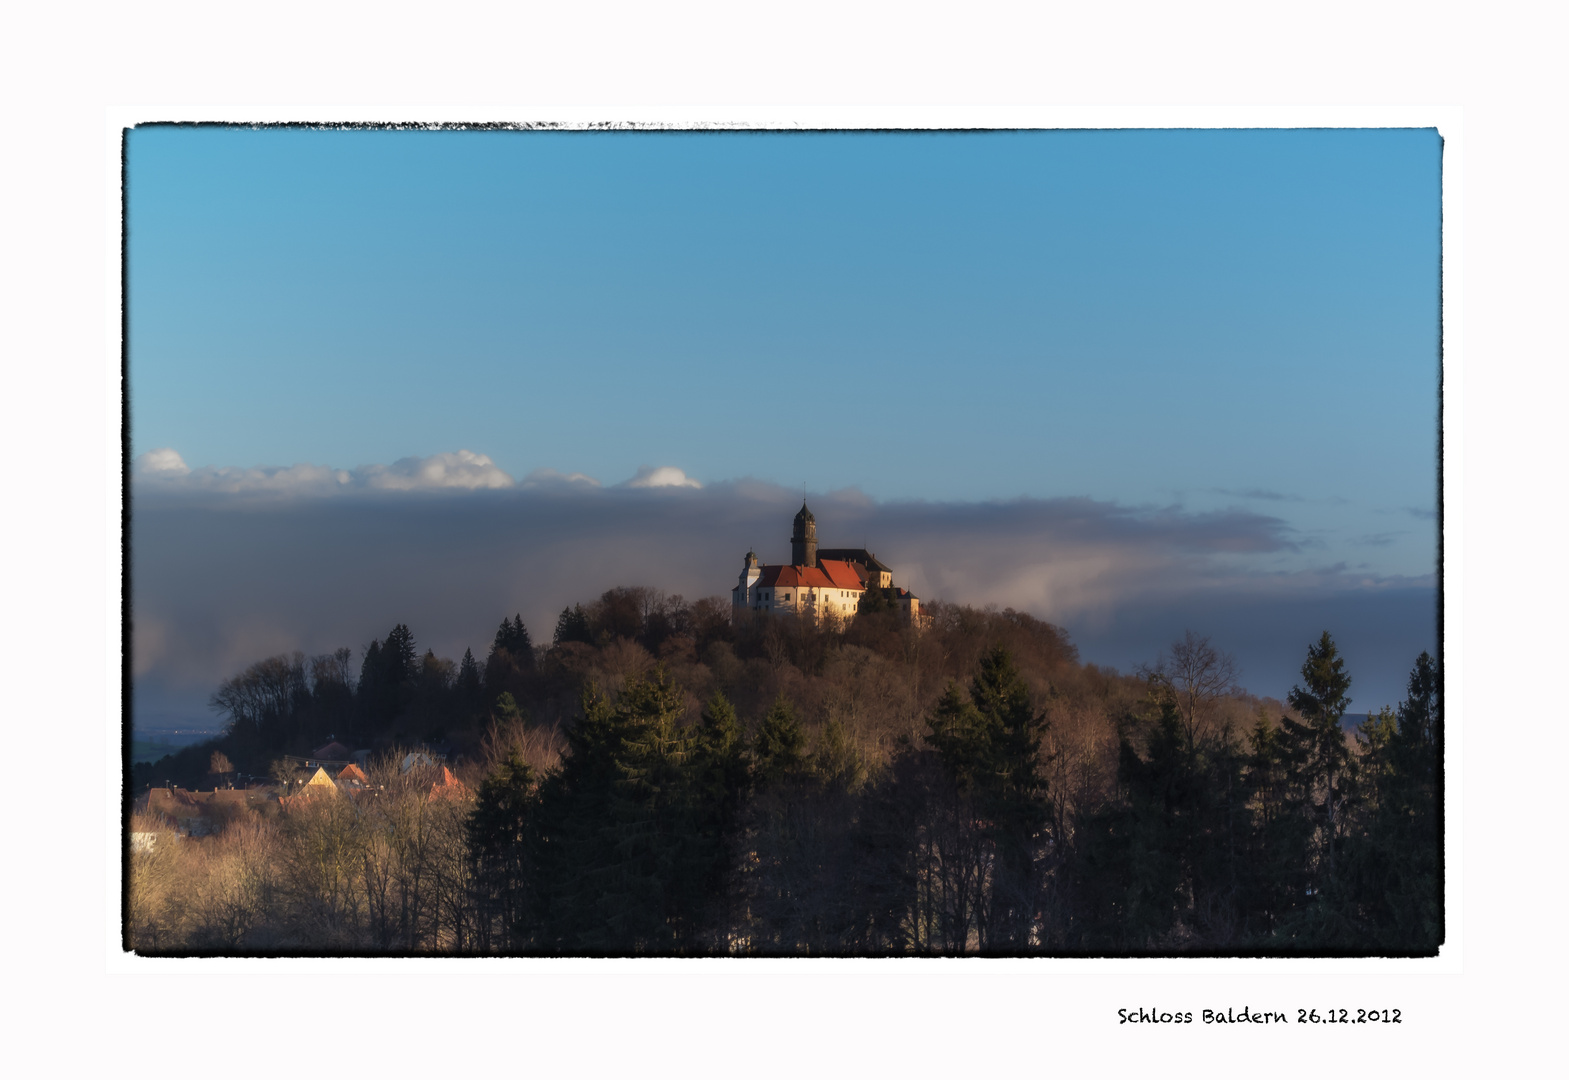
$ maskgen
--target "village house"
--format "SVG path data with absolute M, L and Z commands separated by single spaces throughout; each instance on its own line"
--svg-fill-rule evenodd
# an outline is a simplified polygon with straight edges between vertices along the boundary
M 295 792 L 279 796 L 278 801 L 281 808 L 285 811 L 296 810 L 313 798 L 339 794 L 339 788 L 324 767 L 318 766 L 315 771 Z
M 270 813 L 276 811 L 287 813 L 299 811 L 313 800 L 346 796 L 356 805 L 378 796 L 378 790 L 364 770 L 351 761 L 333 774 L 319 764 L 304 781 L 285 786 L 281 792 L 272 788 L 224 789 L 192 791 L 177 787 L 153 788 L 146 794 L 145 811 L 178 835 L 200 837 L 219 832 L 230 819 L 247 812 Z M 416 781 L 430 799 L 463 801 L 474 794 L 443 762 L 444 756 L 417 751 L 404 757 L 400 764 L 403 775 L 418 770 Z M 152 850 L 155 834 L 138 832 L 132 834 L 132 850 Z
M 179 787 L 149 789 L 146 806 L 148 813 L 164 820 L 180 835 L 203 836 L 220 830 L 226 820 L 243 813 L 262 810 L 274 801 L 272 793 L 263 789 L 218 789 L 211 791 L 188 791 Z

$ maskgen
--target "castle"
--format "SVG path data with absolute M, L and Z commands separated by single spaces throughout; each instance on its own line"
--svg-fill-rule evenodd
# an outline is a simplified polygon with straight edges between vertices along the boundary
M 866 549 L 818 548 L 815 518 L 804 502 L 795 518 L 791 539 L 791 563 L 787 565 L 761 565 L 755 552 L 749 550 L 737 585 L 732 591 L 733 618 L 739 620 L 751 612 L 768 612 L 820 619 L 831 613 L 846 621 L 854 616 L 871 590 L 878 590 L 910 621 L 919 622 L 919 601 L 911 591 L 893 586 L 891 570 Z

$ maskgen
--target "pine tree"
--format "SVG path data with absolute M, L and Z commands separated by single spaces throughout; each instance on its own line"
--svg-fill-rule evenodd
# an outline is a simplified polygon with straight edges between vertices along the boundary
M 1288 703 L 1302 715 L 1305 725 L 1283 718 L 1282 725 L 1290 738 L 1299 745 L 1307 778 L 1314 792 L 1316 816 L 1320 818 L 1322 867 L 1325 875 L 1316 888 L 1333 888 L 1336 877 L 1336 851 L 1339 845 L 1344 780 L 1349 764 L 1350 752 L 1341 723 L 1350 701 L 1347 692 L 1352 681 L 1327 630 L 1310 649 L 1301 671 L 1304 685 L 1294 686 L 1288 695 Z
M 795 715 L 793 704 L 781 694 L 762 720 L 753 745 L 754 773 L 759 787 L 771 787 L 801 778 L 806 770 L 806 736 Z
M 1119 746 L 1118 782 L 1126 793 L 1127 865 L 1122 868 L 1124 903 L 1120 916 L 1125 941 L 1135 949 L 1159 949 L 1184 912 L 1189 875 L 1184 862 L 1197 830 L 1192 803 L 1195 792 L 1184 728 L 1176 702 L 1169 697 L 1161 700 L 1159 716 L 1145 733 L 1143 757 L 1126 735 Z
M 540 902 L 535 909 L 535 931 L 546 951 L 601 955 L 663 954 L 681 950 L 698 934 L 703 908 L 703 865 L 689 764 L 692 736 L 678 726 L 684 696 L 659 670 L 652 679 L 630 681 L 614 705 L 589 691 L 580 717 L 568 734 L 568 752 L 559 770 L 545 779 L 540 788 Z
M 1049 818 L 1039 741 L 1046 722 L 1031 707 L 1028 691 L 1007 650 L 997 646 L 984 655 L 969 691 L 969 701 L 955 684 L 950 684 L 929 722 L 928 741 L 940 756 L 961 796 L 969 800 L 983 823 L 981 835 L 989 848 L 991 873 L 977 912 L 982 948 L 1012 952 L 1026 947 L 1038 900 L 1035 858 Z
M 694 810 L 694 862 L 701 895 L 694 906 L 702 911 L 695 921 L 699 927 L 716 932 L 709 951 L 728 952 L 727 934 L 732 921 L 731 906 L 740 837 L 740 815 L 751 785 L 746 749 L 734 708 L 721 692 L 716 692 L 705 705 L 693 736 L 689 759 L 691 794 Z
M 851 835 L 851 860 L 847 886 L 850 902 L 844 941 L 847 952 L 857 955 L 924 953 L 933 951 L 931 921 L 926 917 L 932 909 L 931 826 L 935 784 L 940 778 L 940 764 L 932 750 L 916 748 L 906 736 L 900 741 L 887 768 L 878 772 L 857 795 Z
M 530 636 L 519 614 L 515 614 L 508 649 L 521 670 L 531 672 L 534 668 L 534 659 L 533 648 Z
M 483 672 L 483 682 L 486 696 L 493 702 L 502 692 L 510 692 L 516 697 L 527 698 L 534 661 L 531 640 L 520 616 L 502 620 L 492 643 Z
M 571 642 L 580 642 L 586 644 L 593 644 L 593 635 L 588 616 L 580 603 L 569 608 L 564 608 L 558 619 L 553 638 L 553 645 L 558 646 Z
M 404 686 L 414 682 L 420 669 L 416 657 L 415 641 L 407 626 L 400 623 L 389 633 L 382 647 L 382 682 L 389 686 Z
M 472 713 L 478 709 L 482 690 L 482 682 L 480 670 L 471 650 L 466 648 L 460 665 L 455 688 L 465 708 Z
M 384 656 L 381 643 L 374 638 L 365 649 L 354 704 L 356 734 L 363 736 L 380 734 L 388 721 L 392 710 L 384 672 Z
M 836 720 L 830 719 L 821 728 L 815 741 L 810 762 L 811 771 L 826 789 L 848 793 L 856 790 L 866 778 L 867 772 L 857 748 L 851 741 L 843 725 Z
M 819 736 L 817 752 L 807 755 L 807 737 L 789 699 L 780 694 L 761 723 L 753 743 L 754 795 L 745 812 L 747 846 L 743 886 L 751 919 L 748 935 L 753 952 L 768 954 L 842 954 L 863 937 L 861 906 L 855 903 L 856 865 L 855 797 L 849 790 L 859 765 L 842 734 L 830 726 Z
M 379 640 L 373 639 L 366 648 L 362 662 L 358 685 L 358 693 L 362 696 L 375 693 L 385 681 L 382 671 L 382 648 Z
M 518 670 L 524 672 L 532 672 L 534 665 L 533 649 L 530 636 L 519 614 L 510 619 L 503 619 L 493 641 L 491 652 L 492 659 L 499 653 L 504 653 Z
M 1438 869 L 1441 844 L 1438 803 L 1441 686 L 1435 662 L 1424 651 L 1408 679 L 1408 696 L 1397 709 L 1384 709 L 1359 730 L 1361 780 L 1367 803 L 1365 832 L 1348 843 L 1351 889 L 1369 938 L 1364 947 L 1395 953 L 1433 955 L 1444 938 Z
M 406 625 L 399 623 L 380 643 L 373 640 L 367 648 L 362 666 L 355 710 L 359 717 L 358 732 L 362 737 L 381 735 L 404 727 L 422 666 L 417 659 L 414 638 Z
M 483 783 L 467 826 L 466 839 L 471 868 L 481 951 L 529 951 L 527 916 L 533 905 L 536 795 L 534 772 L 515 749 Z
M 1294 911 L 1302 906 L 1310 883 L 1309 862 L 1313 824 L 1310 808 L 1311 794 L 1304 781 L 1305 748 L 1289 735 L 1283 724 L 1277 725 L 1261 714 L 1249 735 L 1249 752 L 1244 762 L 1244 798 L 1250 812 L 1250 834 L 1247 847 L 1244 909 L 1249 930 L 1265 943 Z
M 1408 695 L 1398 708 L 1398 724 L 1392 753 L 1394 781 L 1388 807 L 1386 832 L 1392 836 L 1394 846 L 1406 855 L 1389 895 L 1391 942 L 1429 956 L 1444 941 L 1440 867 L 1442 842 L 1440 794 L 1443 746 L 1443 679 L 1438 663 L 1424 651 L 1418 658 L 1408 680 Z

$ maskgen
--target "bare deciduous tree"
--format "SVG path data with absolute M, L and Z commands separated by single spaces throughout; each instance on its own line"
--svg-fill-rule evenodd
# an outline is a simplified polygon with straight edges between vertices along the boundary
M 1189 629 L 1150 667 L 1140 667 L 1140 674 L 1168 689 L 1174 695 L 1189 748 L 1210 720 L 1211 706 L 1220 699 L 1239 692 L 1239 670 L 1233 656 L 1216 650 L 1209 639 Z

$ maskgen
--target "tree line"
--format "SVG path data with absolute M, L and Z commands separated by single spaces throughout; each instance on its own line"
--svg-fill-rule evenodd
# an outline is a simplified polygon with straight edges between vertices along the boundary
M 408 817 L 445 821 L 419 859 L 385 869 L 397 830 L 338 805 L 344 869 L 339 921 L 304 918 L 326 901 L 302 902 L 299 880 L 224 949 L 459 952 L 543 955 L 1062 955 L 1319 953 L 1432 954 L 1444 938 L 1440 893 L 1442 673 L 1425 652 L 1414 664 L 1405 700 L 1344 731 L 1351 679 L 1328 632 L 1308 648 L 1300 680 L 1280 702 L 1239 691 L 1232 661 L 1192 633 L 1149 666 L 1127 675 L 1082 663 L 1062 630 L 1021 613 L 932 604 L 932 625 L 918 632 L 891 613 L 864 613 L 847 627 L 765 617 L 730 626 L 728 605 L 620 588 L 562 613 L 550 645 L 534 648 L 519 618 L 503 622 L 484 664 L 420 658 L 405 626 L 364 650 L 358 679 L 350 684 L 347 649 L 326 658 L 273 658 L 224 683 L 213 700 L 231 719 L 221 750 L 249 763 L 332 729 L 397 744 L 424 730 L 464 745 L 471 803 L 420 808 L 418 789 L 405 785 Z M 439 893 L 420 933 L 375 931 L 373 898 L 400 879 Z M 278 820 L 270 874 L 290 865 L 304 817 Z

